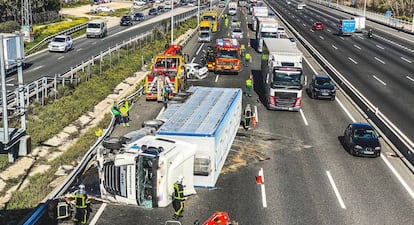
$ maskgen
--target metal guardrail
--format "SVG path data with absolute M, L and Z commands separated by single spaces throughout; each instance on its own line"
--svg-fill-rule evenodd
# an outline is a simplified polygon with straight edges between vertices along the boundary
M 49 195 L 47 199 L 44 203 L 39 204 L 37 208 L 28 218 L 18 224 L 22 225 L 35 225 L 43 215 L 47 209 L 47 206 L 51 200 L 63 195 L 68 189 L 74 183 L 76 179 L 84 170 L 89 163 L 94 157 L 96 153 L 96 149 L 102 142 L 106 138 L 111 134 L 114 128 L 115 118 L 112 116 L 111 122 L 107 129 L 106 129 L 104 133 L 92 147 L 88 151 L 82 159 L 79 165 L 69 174 L 65 180 L 62 185 Z M 134 93 L 127 97 L 128 101 L 139 97 L 142 95 L 144 87 L 140 87 L 138 91 Z M 193 9 L 189 15 L 181 20 L 175 22 L 179 23 L 185 21 L 191 18 L 194 14 L 194 10 Z M 84 67 L 85 62 L 76 67 L 79 69 L 85 68 Z M 65 75 L 70 74 L 71 70 L 65 74 Z M 100 56 L 105 53 L 101 53 Z M 136 101 L 130 101 L 133 103 Z M 195 13 L 197 13 L 196 9 Z M 133 39 L 129 40 L 132 41 Z
M 365 14 L 366 18 L 374 22 L 381 23 L 381 24 L 389 26 L 408 33 L 414 33 L 414 23 L 406 20 L 397 19 L 392 17 L 393 16 L 388 17 L 384 14 L 375 13 L 368 10 L 365 10 Z M 364 14 L 364 10 L 346 6 L 332 2 L 330 2 L 323 0 L 309 0 L 311 1 L 318 4 L 333 8 L 346 13 L 356 16 L 363 16 Z
M 366 98 L 338 71 L 329 62 L 324 56 L 305 39 L 301 36 L 299 32 L 294 29 L 275 9 L 268 4 L 268 5 L 276 14 L 307 50 L 329 74 L 335 81 L 365 114 L 365 118 L 377 126 L 392 143 L 397 148 L 396 153 L 403 159 L 405 158 L 412 165 L 406 165 L 410 167 L 414 166 L 414 143 L 404 134 L 380 111 L 378 106 L 376 106 Z

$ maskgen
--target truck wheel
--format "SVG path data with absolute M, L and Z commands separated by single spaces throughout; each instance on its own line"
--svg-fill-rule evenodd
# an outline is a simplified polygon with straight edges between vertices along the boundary
M 111 150 L 117 150 L 121 148 L 122 146 L 122 145 L 119 139 L 117 138 L 108 138 L 104 140 L 102 144 L 103 146 L 104 147 Z

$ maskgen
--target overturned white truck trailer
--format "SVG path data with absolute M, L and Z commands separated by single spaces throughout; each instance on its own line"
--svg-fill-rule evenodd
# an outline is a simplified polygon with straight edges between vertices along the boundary
M 240 122 L 242 110 L 242 93 L 241 89 L 205 87 L 191 87 L 180 103 L 169 104 L 168 109 L 158 116 L 158 119 L 166 122 L 156 131 L 155 135 L 146 135 L 144 131 L 141 132 L 142 137 L 123 145 L 124 141 L 114 142 L 106 142 L 98 149 L 97 156 L 100 187 L 102 198 L 119 203 L 137 205 L 147 207 L 165 207 L 170 203 L 173 190 L 173 184 L 180 175 L 184 176 L 185 195 L 195 194 L 195 187 L 214 187 L 237 132 Z M 141 135 L 139 130 L 134 136 Z
M 188 90 L 191 94 L 187 100 L 181 104 L 173 104 L 156 119 L 166 121 L 157 131 L 155 136 L 185 141 L 197 145 L 194 162 L 194 185 L 197 187 L 214 187 L 240 125 L 242 110 L 242 93 L 241 89 L 229 88 L 203 87 L 193 87 Z

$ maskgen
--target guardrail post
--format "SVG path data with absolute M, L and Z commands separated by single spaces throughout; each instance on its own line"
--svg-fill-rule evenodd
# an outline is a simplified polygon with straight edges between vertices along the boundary
M 57 98 L 57 91 L 58 93 L 57 88 L 57 74 L 55 74 L 54 79 L 54 85 L 53 92 L 54 90 L 55 101 Z
M 108 48 L 109 54 L 109 61 L 110 59 L 109 65 L 111 69 L 112 67 L 112 52 L 110 47 Z
M 42 99 L 41 103 L 42 101 L 42 106 L 46 105 L 45 104 L 45 97 L 47 93 L 47 81 L 46 79 L 48 78 L 44 77 L 42 80 Z
M 85 67 L 84 69 L 85 65 L 84 67 L 84 62 L 83 60 L 81 64 L 82 72 L 85 72 Z
M 118 45 L 117 43 L 116 48 L 117 46 L 117 51 L 118 55 L 117 53 L 118 57 L 118 64 L 120 61 L 120 53 L 121 49 Z M 125 42 L 126 41 L 123 41 L 123 45 Z M 126 46 L 127 48 L 128 49 L 128 45 Z M 128 50 L 127 52 L 128 55 Z
M 102 60 L 103 62 L 102 50 L 100 53 L 100 64 L 99 75 L 103 74 L 102 73 Z

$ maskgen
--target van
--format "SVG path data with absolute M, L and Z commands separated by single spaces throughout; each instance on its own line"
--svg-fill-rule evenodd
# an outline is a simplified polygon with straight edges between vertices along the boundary
M 104 38 L 107 34 L 107 21 L 105 20 L 94 20 L 88 22 L 86 30 L 86 36 L 87 38 L 94 37 Z

